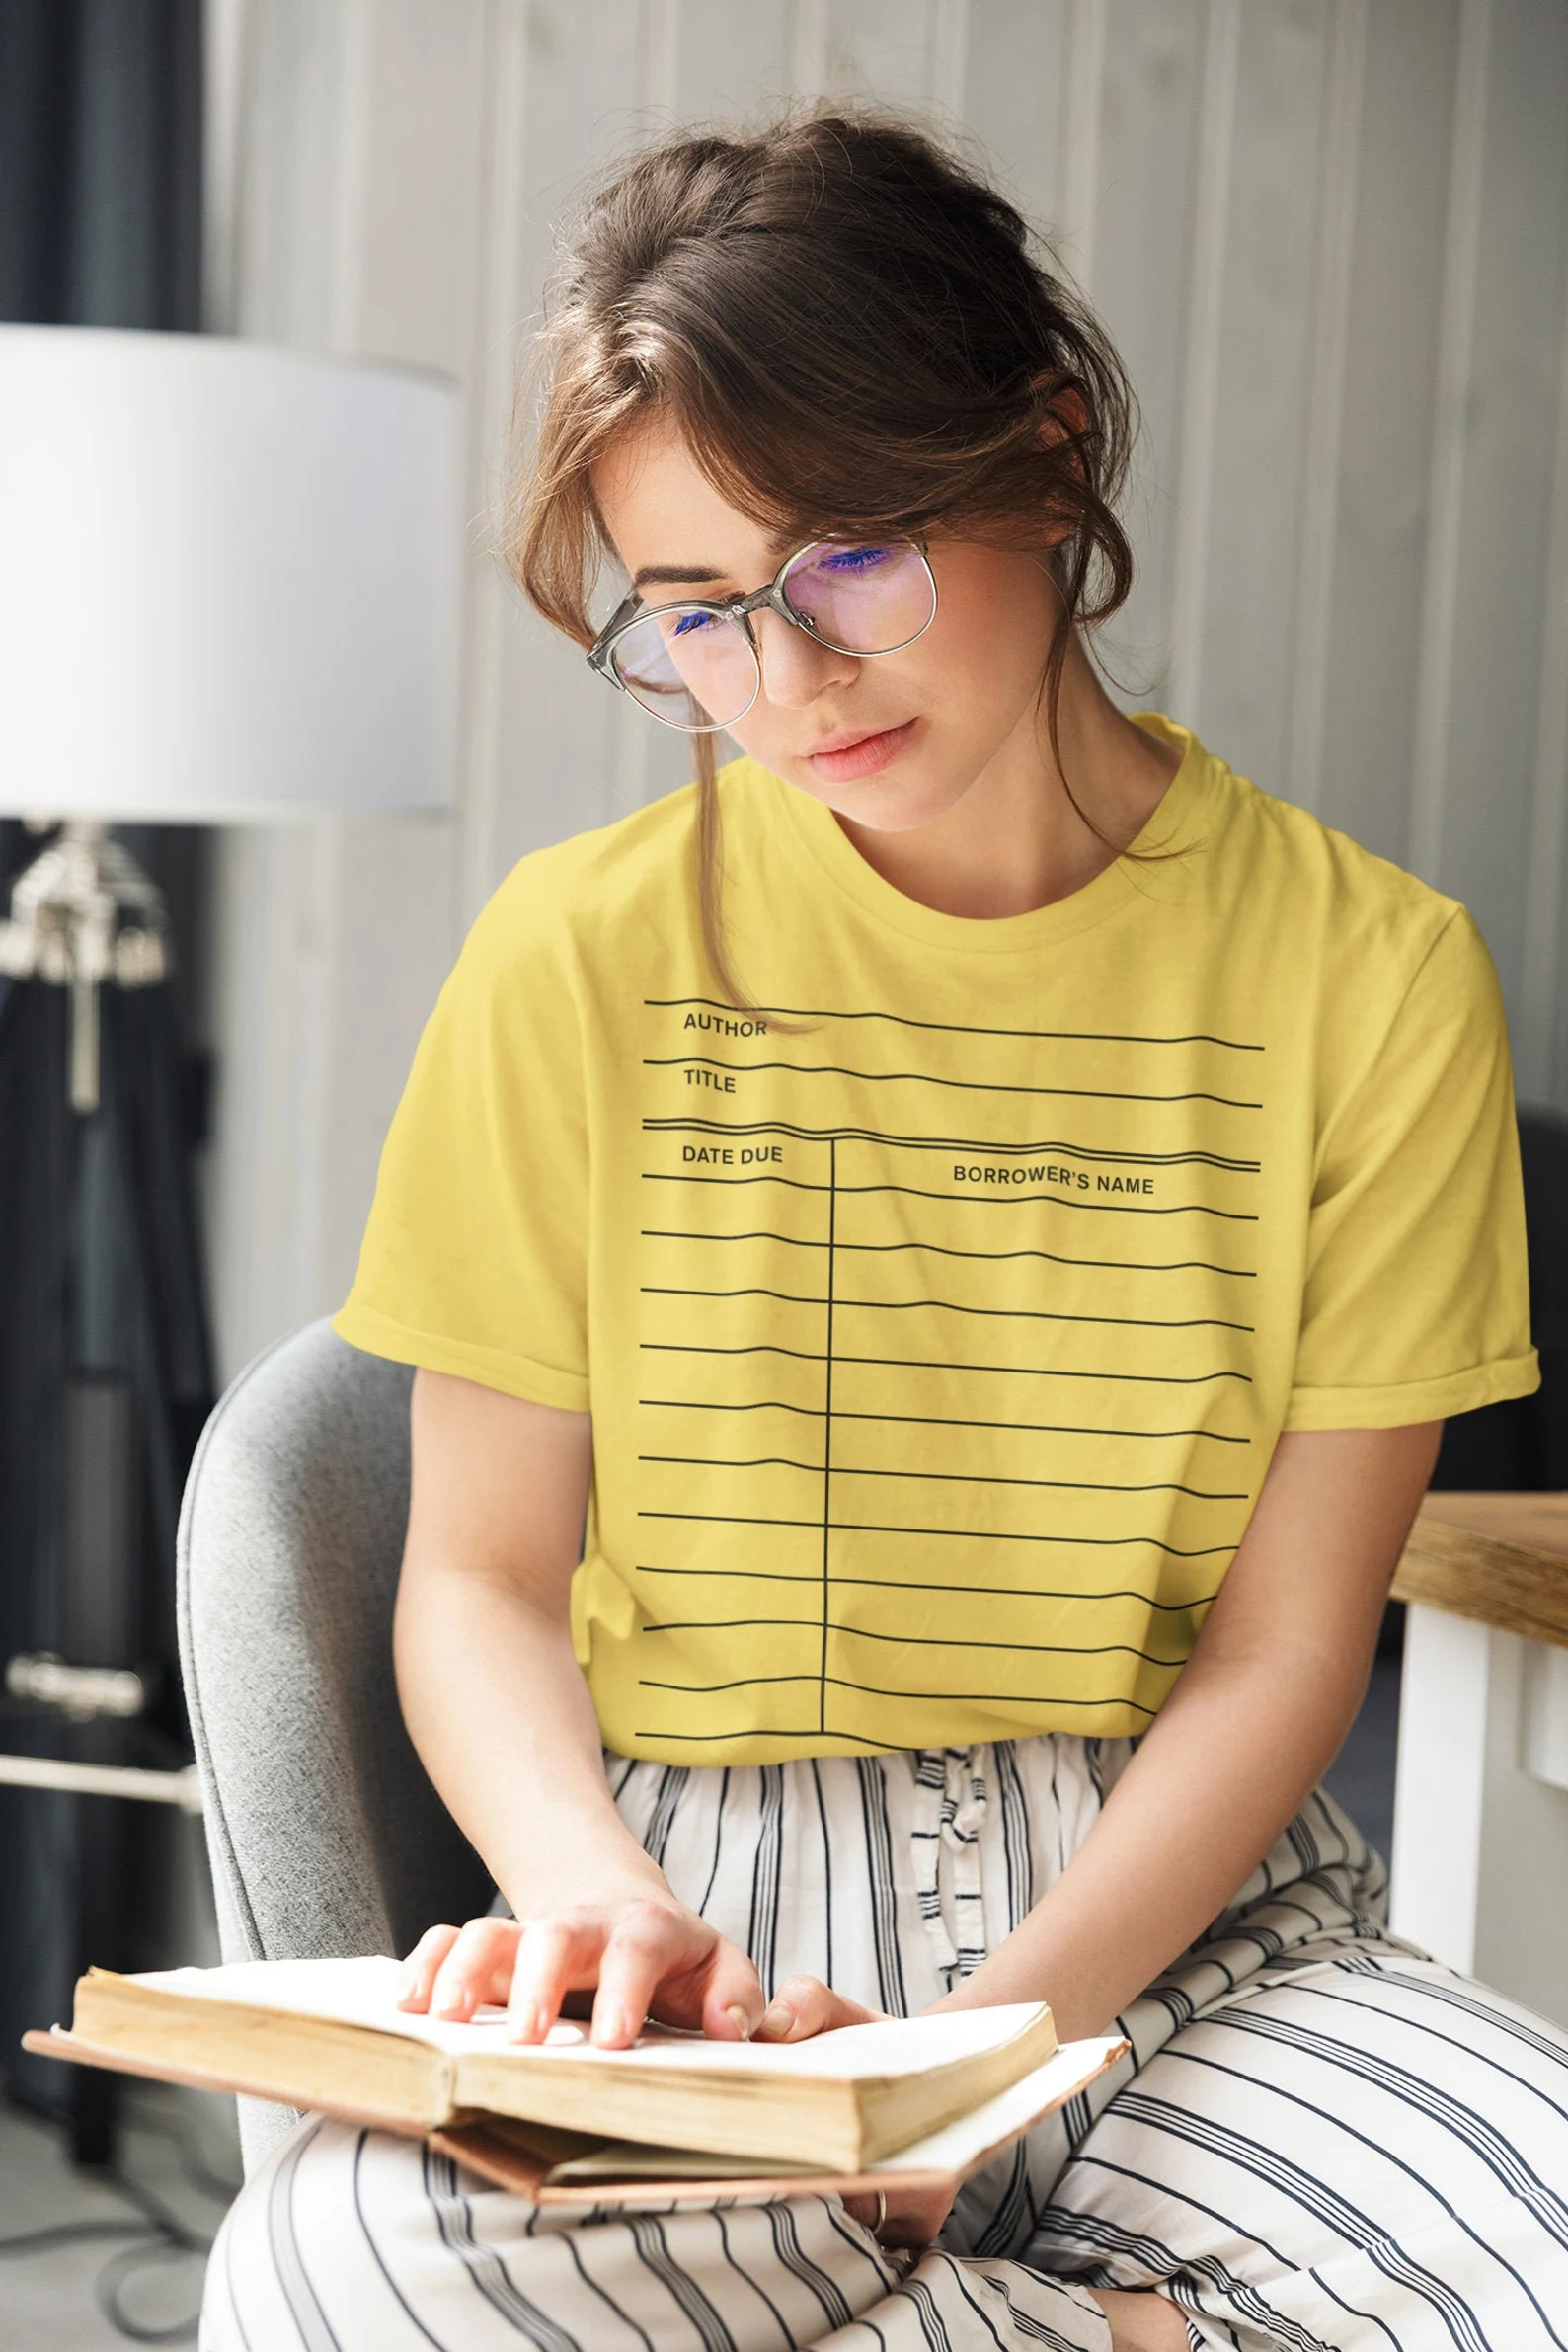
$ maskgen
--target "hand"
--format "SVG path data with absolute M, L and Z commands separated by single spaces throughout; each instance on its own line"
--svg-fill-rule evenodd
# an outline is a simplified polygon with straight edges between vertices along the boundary
M 751 1960 L 668 1893 L 641 1887 L 605 1902 L 541 1913 L 524 1921 L 487 1917 L 458 1929 L 445 1924 L 429 1929 L 407 1961 L 399 2006 L 466 2022 L 483 2002 L 509 2007 L 510 2038 L 527 2045 L 544 2041 L 569 1992 L 594 1991 L 589 2038 L 601 2047 L 626 2047 L 635 2041 L 648 2014 L 721 2040 L 745 2040 L 756 2029 L 766 2003 Z
M 755 2031 L 758 2039 L 785 2042 L 799 2041 L 848 2025 L 886 2020 L 886 2013 L 859 2004 L 838 1994 L 822 1981 L 806 1974 L 788 1978 L 778 1989 Z
M 844 2210 L 870 2231 L 883 2247 L 923 2250 L 933 2243 L 951 2209 L 956 2191 L 951 2188 L 918 2190 L 890 2187 L 881 2206 L 875 2194 L 859 2194 L 843 2198 Z

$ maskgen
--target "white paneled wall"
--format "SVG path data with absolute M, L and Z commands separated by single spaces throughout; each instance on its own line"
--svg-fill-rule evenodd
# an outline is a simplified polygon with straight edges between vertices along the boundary
M 1130 510 L 1142 571 L 1107 653 L 1127 699 L 1186 719 L 1235 766 L 1469 901 L 1494 950 L 1511 1005 L 1523 1097 L 1568 1104 L 1568 7 L 1535 0 L 212 0 L 212 324 L 292 344 L 433 363 L 463 378 L 471 399 L 469 693 L 461 803 L 450 824 L 370 823 L 225 841 L 212 1018 L 221 1098 L 210 1192 L 220 1348 L 228 1370 L 271 1336 L 336 1303 L 349 1278 L 380 1141 L 422 1020 L 470 916 L 514 857 L 681 781 L 683 748 L 608 694 L 525 613 L 489 557 L 486 523 L 517 355 L 536 305 L 556 215 L 585 172 L 666 123 L 746 111 L 785 91 L 856 91 L 928 109 L 984 154 L 1097 302 L 1137 385 L 1146 422 Z

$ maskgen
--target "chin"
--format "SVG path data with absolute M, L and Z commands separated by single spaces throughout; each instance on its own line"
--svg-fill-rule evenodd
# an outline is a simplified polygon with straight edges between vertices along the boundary
M 900 778 L 892 769 L 861 784 L 839 788 L 830 795 L 818 787 L 813 796 L 825 801 L 838 815 L 871 830 L 893 834 L 918 830 L 945 817 L 965 795 L 969 785 Z

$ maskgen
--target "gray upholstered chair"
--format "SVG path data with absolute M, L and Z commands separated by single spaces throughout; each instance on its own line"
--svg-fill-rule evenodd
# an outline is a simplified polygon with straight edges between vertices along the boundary
M 391 1663 L 391 1615 L 408 1508 L 410 1371 L 347 1347 L 323 1320 L 273 1346 L 234 1381 L 206 1426 L 187 1486 L 179 1545 L 181 1650 L 225 1960 L 403 1952 L 431 1921 L 481 1913 L 494 1893 L 487 1874 L 431 1787 L 402 1726 Z M 241 2102 L 242 2137 L 250 2168 L 291 2119 L 285 2110 Z

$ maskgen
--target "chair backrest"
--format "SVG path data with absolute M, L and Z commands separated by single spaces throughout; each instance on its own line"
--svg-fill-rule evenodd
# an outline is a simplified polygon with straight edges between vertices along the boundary
M 274 1345 L 238 1377 L 213 1412 L 193 1463 L 180 1524 L 179 1582 L 181 1653 L 225 1959 L 402 1953 L 430 1923 L 482 1913 L 494 1893 L 488 1875 L 435 1794 L 402 1726 L 391 1661 L 392 1610 L 408 1510 L 410 1370 L 349 1348 L 323 1320 Z

